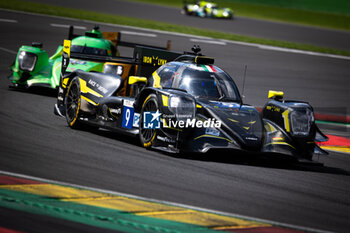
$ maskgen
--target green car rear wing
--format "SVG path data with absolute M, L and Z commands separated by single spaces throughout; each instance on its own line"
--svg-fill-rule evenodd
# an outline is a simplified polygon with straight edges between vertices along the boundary
M 72 58 L 83 60 L 94 61 L 103 63 L 110 62 L 126 64 L 136 65 L 137 69 L 135 75 L 147 77 L 151 75 L 157 68 L 166 63 L 174 60 L 181 55 L 181 53 L 173 52 L 163 49 L 152 47 L 135 45 L 134 50 L 133 57 L 111 56 L 106 56 L 85 54 L 72 52 L 70 50 L 70 40 L 64 40 L 64 47 L 62 55 L 62 65 L 61 76 L 64 75 L 69 64 L 69 59 Z
M 172 41 L 168 40 L 166 46 L 164 47 L 135 43 L 123 41 L 121 39 L 121 32 L 103 32 L 102 34 L 104 38 L 109 40 L 113 42 L 116 46 L 121 46 L 134 48 L 138 46 L 140 46 L 170 51 L 171 47 L 171 42 Z M 83 35 L 74 34 L 74 28 L 75 27 L 71 26 L 69 28 L 68 40 L 70 40 Z M 84 34 L 90 37 L 94 37 L 94 33 L 92 33 L 92 31 L 88 31 Z M 97 30 L 99 29 L 98 26 L 94 26 L 96 27 L 92 30 Z

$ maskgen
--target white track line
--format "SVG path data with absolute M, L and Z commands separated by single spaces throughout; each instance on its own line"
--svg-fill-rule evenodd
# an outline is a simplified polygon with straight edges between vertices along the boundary
M 340 59 L 350 60 L 350 56 L 346 56 L 330 54 L 324 53 L 314 52 L 302 50 L 294 49 L 290 49 L 281 47 L 265 45 L 252 43 L 242 42 L 237 41 L 225 40 L 222 39 L 221 41 L 232 44 L 254 47 L 261 49 L 268 50 L 272 50 L 282 52 L 296 53 L 299 54 L 316 56 L 333 58 Z
M 144 33 L 137 32 L 131 31 L 126 31 L 123 30 L 119 31 L 123 34 L 130 35 L 140 36 L 149 37 L 157 37 L 157 36 L 156 34 Z
M 190 41 L 194 42 L 205 43 L 211 44 L 222 45 L 227 45 L 227 43 L 222 41 L 213 40 L 209 40 L 195 39 L 191 38 Z
M 58 24 L 51 23 L 50 26 L 55 27 L 66 28 L 68 28 L 72 25 Z M 86 30 L 87 28 L 84 26 L 74 26 L 74 29 Z
M 7 49 L 2 47 L 0 47 L 0 50 L 13 54 L 17 54 L 17 52 L 12 50 Z
M 184 208 L 196 210 L 220 215 L 224 215 L 236 218 L 240 218 L 242 219 L 260 222 L 282 227 L 290 228 L 303 231 L 318 233 L 333 233 L 329 231 L 325 231 L 307 227 L 303 227 L 290 224 L 288 224 L 272 221 L 256 218 L 246 216 L 242 215 L 234 214 L 202 208 L 197 207 L 189 205 L 187 205 L 171 202 L 165 201 L 161 201 L 156 199 L 146 198 L 134 195 L 127 194 L 119 192 L 102 189 L 89 187 L 80 185 L 73 184 L 65 182 L 62 182 L 30 176 L 17 173 L 14 173 L 0 170 L 0 174 L 34 180 L 41 182 L 73 187 L 74 188 L 84 189 L 97 192 L 126 197 L 145 201 L 152 202 Z
M 195 38 L 199 38 L 204 39 L 213 40 L 214 38 L 202 36 L 173 32 L 164 31 L 152 29 L 141 28 L 133 26 L 130 26 L 115 24 L 99 22 L 88 20 L 82 20 L 65 17 L 53 16 L 42 14 L 25 12 L 21 11 L 11 10 L 0 8 L 0 9 L 5 11 L 14 12 L 30 15 L 34 15 L 38 16 L 49 17 L 58 19 L 62 19 L 80 22 L 84 22 L 114 27 L 118 27 L 137 30 L 150 32 L 170 35 Z M 300 54 L 317 56 L 333 58 L 350 60 L 350 56 L 344 56 L 324 53 L 320 53 L 305 51 L 304 50 L 290 49 L 274 46 L 270 46 L 267 48 L 280 51 Z M 220 39 L 220 41 L 227 43 L 256 47 L 262 49 L 267 49 L 266 45 L 251 43 L 235 41 Z
M 0 22 L 4 22 L 13 23 L 18 23 L 18 21 L 17 20 L 7 19 L 1 19 L 0 17 Z

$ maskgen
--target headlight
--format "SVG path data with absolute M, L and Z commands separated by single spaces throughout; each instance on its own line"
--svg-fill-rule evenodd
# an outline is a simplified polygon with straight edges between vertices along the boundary
M 37 56 L 36 54 L 24 51 L 21 51 L 18 57 L 19 67 L 21 70 L 30 72 L 33 71 L 37 60 Z
M 175 115 L 177 120 L 180 121 L 185 121 L 188 119 L 193 119 L 195 116 L 195 103 L 193 99 L 189 97 L 182 96 L 178 96 L 172 95 L 174 96 L 170 96 L 168 106 L 169 106 L 169 110 Z
M 297 136 L 308 136 L 313 122 L 314 122 L 314 116 L 312 111 L 308 108 L 304 108 L 302 109 L 294 109 L 290 114 L 291 127 L 291 131 L 292 135 Z
M 123 72 L 123 66 L 121 65 L 117 65 L 108 64 L 104 65 L 103 69 L 103 73 L 112 74 L 122 76 Z

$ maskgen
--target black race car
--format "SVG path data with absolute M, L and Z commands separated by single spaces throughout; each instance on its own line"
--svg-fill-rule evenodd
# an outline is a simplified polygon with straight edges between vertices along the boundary
M 199 55 L 199 49 L 195 48 L 193 53 L 179 54 L 163 50 L 140 47 L 135 47 L 134 58 L 110 58 L 84 55 L 84 59 L 101 61 L 105 58 L 108 65 L 115 63 L 123 70 L 134 70 L 134 75 L 129 74 L 127 79 L 112 73 L 85 72 L 80 70 L 69 73 L 64 73 L 69 60 L 69 50 L 67 45 L 64 55 L 61 84 L 55 114 L 66 117 L 68 125 L 74 129 L 88 125 L 131 134 L 138 135 L 142 146 L 175 153 L 184 152 L 195 152 L 204 153 L 214 149 L 237 150 L 283 154 L 293 158 L 311 161 L 314 154 L 327 154 L 314 141 L 324 141 L 328 138 L 323 135 L 315 124 L 312 107 L 307 102 L 291 101 L 284 101 L 282 92 L 269 91 L 269 99 L 261 114 L 252 106 L 243 103 L 237 87 L 231 77 L 219 67 L 213 65 L 215 59 Z M 78 54 L 71 54 L 80 58 Z

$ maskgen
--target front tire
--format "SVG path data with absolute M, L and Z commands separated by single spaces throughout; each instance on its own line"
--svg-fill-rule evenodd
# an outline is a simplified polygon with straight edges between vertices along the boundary
M 68 88 L 68 89 L 65 100 L 66 112 L 66 118 L 68 126 L 74 129 L 80 128 L 81 124 L 78 119 L 80 114 L 81 97 L 80 86 L 80 82 L 78 77 L 75 77 L 71 82 Z
M 139 132 L 139 137 L 141 145 L 146 148 L 150 148 L 153 144 L 155 140 L 157 134 L 157 130 L 155 129 L 145 129 L 143 123 L 143 118 L 144 112 L 155 112 L 159 109 L 158 106 L 157 98 L 155 94 L 150 94 L 145 100 L 142 107 L 140 115 Z

